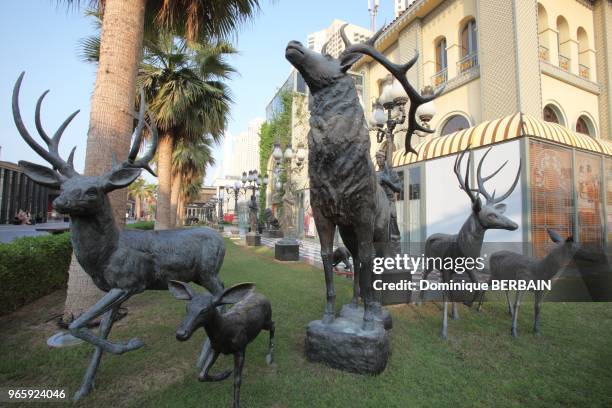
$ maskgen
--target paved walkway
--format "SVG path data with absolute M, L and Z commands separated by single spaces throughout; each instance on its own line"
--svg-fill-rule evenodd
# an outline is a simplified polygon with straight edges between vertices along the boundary
M 67 222 L 51 222 L 49 223 L 41 223 L 33 225 L 0 225 L 0 242 L 7 243 L 12 241 L 17 238 L 27 236 L 36 236 L 49 234 L 45 232 L 36 231 L 37 228 L 50 227 L 68 227 L 69 223 Z

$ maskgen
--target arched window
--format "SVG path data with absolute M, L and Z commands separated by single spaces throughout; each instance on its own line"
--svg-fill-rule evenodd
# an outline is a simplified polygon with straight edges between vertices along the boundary
M 435 56 L 436 72 L 432 78 L 432 83 L 435 88 L 443 84 L 447 81 L 447 43 L 445 37 L 441 37 L 435 41 Z
M 539 50 L 539 55 L 540 59 L 546 61 L 550 61 L 550 45 L 548 39 L 548 33 L 549 29 L 548 22 L 548 15 L 545 8 L 538 2 L 538 28 Z
M 581 115 L 578 119 L 576 123 L 576 132 L 579 133 L 587 135 L 593 137 L 595 136 L 594 126 L 590 118 L 585 115 Z
M 442 37 L 436 41 L 436 72 L 439 72 L 447 68 L 447 43 L 445 37 Z
M 579 75 L 586 79 L 590 79 L 590 72 L 589 49 L 589 43 L 588 36 L 585 29 L 583 27 L 579 27 L 577 31 L 578 46 L 579 54 Z
M 454 115 L 447 119 L 442 127 L 440 135 L 442 136 L 458 131 L 466 129 L 470 127 L 469 121 L 465 117 L 461 115 Z
M 477 44 L 476 27 L 476 23 L 474 19 L 469 19 L 463 26 L 461 30 L 461 56 L 464 57 L 471 55 L 476 54 L 478 49 Z
M 543 113 L 543 117 L 544 121 L 549 122 L 560 124 L 562 124 L 561 116 L 557 108 L 553 105 L 546 105 L 544 108 Z
M 558 44 L 559 62 L 559 67 L 567 71 L 571 70 L 570 69 L 570 64 L 571 60 L 570 58 L 571 52 L 570 45 L 569 26 L 566 19 L 562 16 L 557 17 Z

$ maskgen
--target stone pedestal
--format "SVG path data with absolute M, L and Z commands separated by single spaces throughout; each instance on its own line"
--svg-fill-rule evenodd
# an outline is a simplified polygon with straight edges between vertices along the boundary
M 291 239 L 283 239 L 275 244 L 275 259 L 282 261 L 299 261 L 299 244 L 297 240 Z
M 247 246 L 261 246 L 261 235 L 258 234 L 254 232 L 250 232 L 246 234 L 246 240 Z
M 306 357 L 310 361 L 323 363 L 333 368 L 353 373 L 374 375 L 379 374 L 385 369 L 389 355 L 389 340 L 382 323 L 376 321 L 373 330 L 362 330 L 362 313 L 358 319 L 339 317 L 330 324 L 325 324 L 320 320 L 311 321 L 307 327 L 305 346 Z

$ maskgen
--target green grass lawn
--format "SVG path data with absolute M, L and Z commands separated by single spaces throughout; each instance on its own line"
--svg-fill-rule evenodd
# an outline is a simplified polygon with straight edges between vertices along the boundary
M 486 303 L 481 313 L 460 306 L 461 320 L 449 322 L 449 341 L 438 338 L 441 314 L 437 305 L 429 303 L 421 307 L 406 305 L 390 307 L 394 323 L 390 336 L 392 353 L 386 370 L 376 377 L 349 374 L 306 361 L 302 352 L 307 322 L 321 317 L 324 304 L 324 282 L 321 270 L 302 264 L 283 264 L 275 262 L 269 249 L 239 247 L 227 240 L 227 252 L 221 275 L 227 286 L 244 281 L 256 281 L 258 290 L 271 300 L 276 328 L 275 363 L 268 367 L 265 362 L 268 333 L 264 331 L 248 348 L 242 388 L 243 407 L 389 407 L 426 406 L 612 406 L 612 304 L 572 303 L 546 303 L 542 312 L 542 336 L 537 338 L 531 333 L 533 306 L 528 299 L 521 311 L 518 340 L 509 336 L 509 320 L 503 303 Z M 121 356 L 105 356 L 98 373 L 96 390 L 79 405 L 100 407 L 143 406 L 229 407 L 232 400 L 232 381 L 200 384 L 194 364 L 205 334 L 201 330 L 188 342 L 177 342 L 173 334 L 184 314 L 185 303 L 174 299 L 168 292 L 148 292 L 129 300 L 129 316 L 116 324 L 111 337 L 122 341 L 137 335 L 147 344 L 144 348 Z M 66 387 L 72 394 L 78 387 L 92 349 L 89 345 L 50 350 L 44 341 L 56 330 L 54 324 L 44 322 L 52 315 L 61 311 L 64 293 L 59 291 L 0 319 L 0 386 L 41 387 Z M 350 280 L 337 276 L 338 308 L 350 300 Z M 223 357 L 216 363 L 215 373 L 232 366 L 232 357 Z

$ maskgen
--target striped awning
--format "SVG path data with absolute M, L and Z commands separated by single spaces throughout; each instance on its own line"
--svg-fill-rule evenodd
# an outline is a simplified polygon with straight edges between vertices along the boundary
M 484 122 L 476 126 L 422 142 L 415 147 L 417 154 L 404 155 L 404 149 L 396 151 L 393 157 L 393 166 L 395 167 L 454 154 L 468 147 L 473 148 L 490 145 L 522 137 L 529 137 L 540 138 L 560 144 L 588 151 L 612 156 L 612 142 L 594 138 L 574 132 L 563 126 L 553 123 L 543 121 L 521 113 L 517 113 L 498 119 Z

